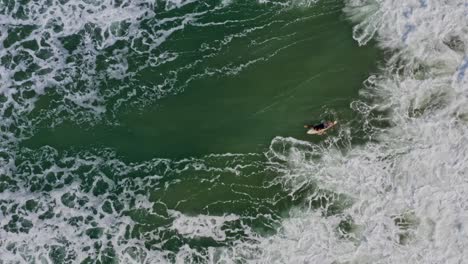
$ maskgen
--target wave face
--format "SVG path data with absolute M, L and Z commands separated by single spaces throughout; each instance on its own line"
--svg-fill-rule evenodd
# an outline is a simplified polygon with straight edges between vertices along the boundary
M 362 127 L 358 128 L 366 139 L 365 143 L 355 144 L 351 128 L 344 124 L 337 138 L 317 144 L 281 137 L 274 138 L 268 151 L 262 154 L 213 154 L 202 157 L 173 160 L 157 158 L 142 162 L 125 162 L 108 149 L 61 152 L 47 146 L 34 150 L 18 147 L 18 142 L 34 133 L 35 127 L 44 124 L 52 126 L 70 119 L 78 123 L 105 119 L 111 122 L 125 104 L 141 105 L 181 91 L 196 77 L 218 74 L 233 75 L 255 62 L 268 60 L 268 55 L 243 58 L 233 64 L 218 64 L 215 54 L 228 52 L 227 44 L 260 28 L 236 30 L 235 21 L 203 21 L 204 15 L 232 4 L 226 1 L 194 7 L 192 1 L 151 2 L 147 1 L 69 1 L 0 2 L 0 24 L 8 24 L 0 30 L 1 117 L 0 190 L 0 263 L 168 263 L 461 263 L 467 258 L 468 154 L 468 6 L 465 1 L 420 0 L 416 1 L 346 1 L 345 13 L 355 24 L 353 36 L 361 46 L 375 39 L 380 47 L 389 51 L 389 57 L 378 75 L 370 76 L 361 92 L 362 100 L 351 103 L 351 108 L 362 116 Z M 184 57 L 184 50 L 160 52 L 168 37 L 187 26 L 200 27 L 225 25 L 233 31 L 209 45 L 201 45 L 201 59 L 171 72 L 157 83 L 140 83 L 137 77 L 145 66 L 164 67 Z M 206 196 L 198 191 L 200 182 L 224 200 Z M 155 27 L 148 27 L 148 21 L 159 15 L 155 10 L 162 10 Z M 315 1 L 296 1 L 296 5 L 311 6 Z M 135 64 L 132 58 L 148 58 L 142 65 Z M 211 67 L 199 67 L 203 61 L 213 59 Z M 226 204 L 232 208 L 228 214 L 224 209 Z M 267 43 L 270 38 L 251 43 Z M 264 2 L 280 6 L 289 4 Z

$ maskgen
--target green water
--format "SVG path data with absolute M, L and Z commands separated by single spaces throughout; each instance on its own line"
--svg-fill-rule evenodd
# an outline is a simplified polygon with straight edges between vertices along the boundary
M 14 209 L 3 211 L 14 220 L 8 221 L 9 233 L 53 234 L 51 227 L 64 232 L 52 237 L 60 245 L 53 248 L 41 242 L 35 247 L 60 263 L 66 260 L 94 263 L 111 263 L 120 259 L 126 254 L 137 255 L 136 259 L 163 252 L 164 257 L 175 263 L 176 253 L 187 245 L 204 254 L 209 247 L 225 247 L 254 237 L 275 234 L 283 219 L 289 216 L 292 208 L 323 209 L 323 216 L 338 215 L 342 218 L 341 226 L 351 226 L 352 220 L 340 215 L 350 200 L 312 184 L 297 187 L 285 186 L 280 179 L 290 168 L 285 164 L 268 158 L 265 154 L 275 137 L 290 137 L 318 144 L 339 133 L 340 125 L 325 136 L 306 135 L 303 125 L 328 120 L 338 120 L 343 127 L 357 127 L 361 125 L 356 113 L 350 109 L 350 103 L 357 99 L 362 83 L 376 68 L 375 62 L 380 55 L 374 46 L 358 47 L 352 36 L 352 27 L 342 14 L 342 1 L 328 0 L 313 5 L 235 1 L 221 8 L 218 2 L 197 2 L 163 12 L 156 7 L 156 15 L 142 20 L 136 28 L 149 34 L 148 38 L 128 37 L 100 50 L 96 48 L 102 40 L 100 31 L 89 24 L 75 35 L 57 37 L 68 51 L 64 72 L 54 76 L 55 80 L 73 79 L 39 97 L 33 110 L 26 115 L 36 126 L 25 128 L 32 135 L 15 146 L 14 173 L 0 179 L 0 192 L 21 190 L 31 198 L 0 202 Z M 219 231 L 226 236 L 216 239 L 205 234 L 192 234 L 190 222 L 175 223 L 179 219 L 200 217 L 233 217 L 220 224 Z M 86 107 L 75 106 L 73 99 L 76 94 L 97 94 L 106 111 L 99 115 Z M 130 75 L 120 79 L 111 78 L 106 70 L 118 64 L 121 59 Z M 162 36 L 188 18 L 194 19 L 161 40 Z M 23 241 L 12 242 L 12 249 L 32 247 Z M 189 225 L 187 233 L 179 230 L 177 225 Z M 77 252 L 89 255 L 86 259 L 78 259 Z M 193 260 L 202 262 L 203 257 L 197 255 Z M 162 41 L 152 46 L 144 43 Z
M 181 158 L 216 153 L 233 153 L 262 152 L 268 147 L 273 137 L 283 136 L 318 142 L 324 138 L 305 135 L 304 124 L 315 123 L 328 118 L 345 122 L 353 117 L 348 104 L 357 98 L 357 93 L 366 77 L 375 69 L 375 62 L 378 51 L 372 47 L 359 48 L 351 36 L 351 26 L 342 15 L 339 1 L 329 1 L 310 8 L 294 8 L 274 14 L 273 18 L 265 18 L 271 7 L 260 6 L 258 12 L 253 11 L 252 4 L 239 4 L 237 8 L 246 12 L 245 17 L 260 15 L 259 19 L 235 27 L 257 27 L 269 23 L 274 23 L 265 29 L 234 41 L 222 52 L 204 62 L 200 67 L 212 67 L 242 60 L 248 60 L 270 55 L 280 49 L 275 56 L 247 67 L 234 76 L 209 76 L 190 82 L 183 92 L 157 101 L 142 109 L 130 109 L 118 115 L 119 126 L 97 125 L 90 127 L 69 122 L 54 128 L 43 128 L 23 145 L 30 147 L 49 145 L 59 149 L 101 147 L 109 147 L 115 149 L 119 155 L 134 161 L 150 159 L 156 157 Z M 138 74 L 141 82 L 152 83 L 171 70 L 186 66 L 187 61 L 199 59 L 201 52 L 191 48 L 211 39 L 217 40 L 231 29 L 222 27 L 212 31 L 189 27 L 173 35 L 160 49 L 182 50 L 191 53 L 181 61 L 162 69 L 145 69 Z M 267 45 L 250 47 L 250 42 L 279 37 Z M 209 20 L 225 20 L 237 16 L 237 12 L 226 17 L 205 18 Z

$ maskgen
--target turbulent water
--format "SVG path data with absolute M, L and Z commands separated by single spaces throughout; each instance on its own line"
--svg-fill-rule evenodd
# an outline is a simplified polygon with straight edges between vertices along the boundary
M 468 257 L 468 28 L 468 3 L 463 0 L 447 0 L 243 1 L 83 1 L 78 0 L 20 1 L 0 0 L 0 226 L 0 263 L 463 263 Z M 300 52 L 292 61 L 293 49 L 308 38 L 323 53 L 334 36 L 325 34 L 318 39 L 297 32 L 307 32 L 307 20 L 328 17 L 338 20 L 343 17 L 353 26 L 348 33 L 360 47 L 374 41 L 386 54 L 377 73 L 368 73 L 357 97 L 345 100 L 346 106 L 329 115 L 347 118 L 335 132 L 321 141 L 288 136 L 283 130 L 263 150 L 232 153 L 228 151 L 176 157 L 131 158 L 119 152 L 118 143 L 79 145 L 94 137 L 86 134 L 72 145 L 54 144 L 45 131 L 72 126 L 60 135 L 66 143 L 76 129 L 87 131 L 125 126 L 120 116 L 165 109 L 152 107 L 165 100 L 183 100 L 186 93 L 201 93 L 202 87 L 221 78 L 243 78 L 245 71 L 276 63 L 289 66 L 264 75 L 265 80 L 289 71 L 292 64 L 305 67 Z M 279 94 L 273 101 L 257 107 L 248 118 L 254 118 L 283 105 L 308 83 L 327 73 L 318 67 L 316 72 L 305 73 L 308 77 L 293 84 L 296 88 Z M 348 67 L 340 50 L 352 45 L 337 38 L 346 46 L 327 47 L 334 52 L 314 57 L 316 62 L 337 61 L 344 64 L 325 70 L 334 75 L 329 79 L 347 78 L 342 69 Z M 338 96 L 331 99 L 319 98 L 316 104 L 343 100 Z M 98 140 L 108 142 L 104 133 Z M 242 115 L 242 106 L 234 111 Z M 216 92 L 230 94 L 221 88 Z M 165 135 L 177 133 L 169 129 Z M 172 123 L 169 117 L 163 125 Z

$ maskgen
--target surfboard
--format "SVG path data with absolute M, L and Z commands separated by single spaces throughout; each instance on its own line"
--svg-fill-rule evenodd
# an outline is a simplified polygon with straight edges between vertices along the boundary
M 336 121 L 334 121 L 333 124 L 328 127 L 324 129 L 319 130 L 315 130 L 314 128 L 309 129 L 307 132 L 307 134 L 320 135 L 324 134 L 325 132 L 326 131 L 331 128 L 335 126 L 338 122 Z

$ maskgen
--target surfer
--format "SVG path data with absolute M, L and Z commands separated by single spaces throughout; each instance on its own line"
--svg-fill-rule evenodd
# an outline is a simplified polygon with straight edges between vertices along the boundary
M 321 122 L 321 123 L 317 125 L 304 125 L 305 128 L 309 129 L 308 134 L 320 134 L 325 133 L 325 130 L 334 126 L 337 122 L 329 121 Z M 315 132 L 316 133 L 311 133 L 311 132 Z
M 329 121 L 325 121 L 327 122 L 323 122 L 317 125 L 304 125 L 304 127 L 309 129 L 313 128 L 314 130 L 319 131 L 327 128 L 333 125 L 333 122 Z

